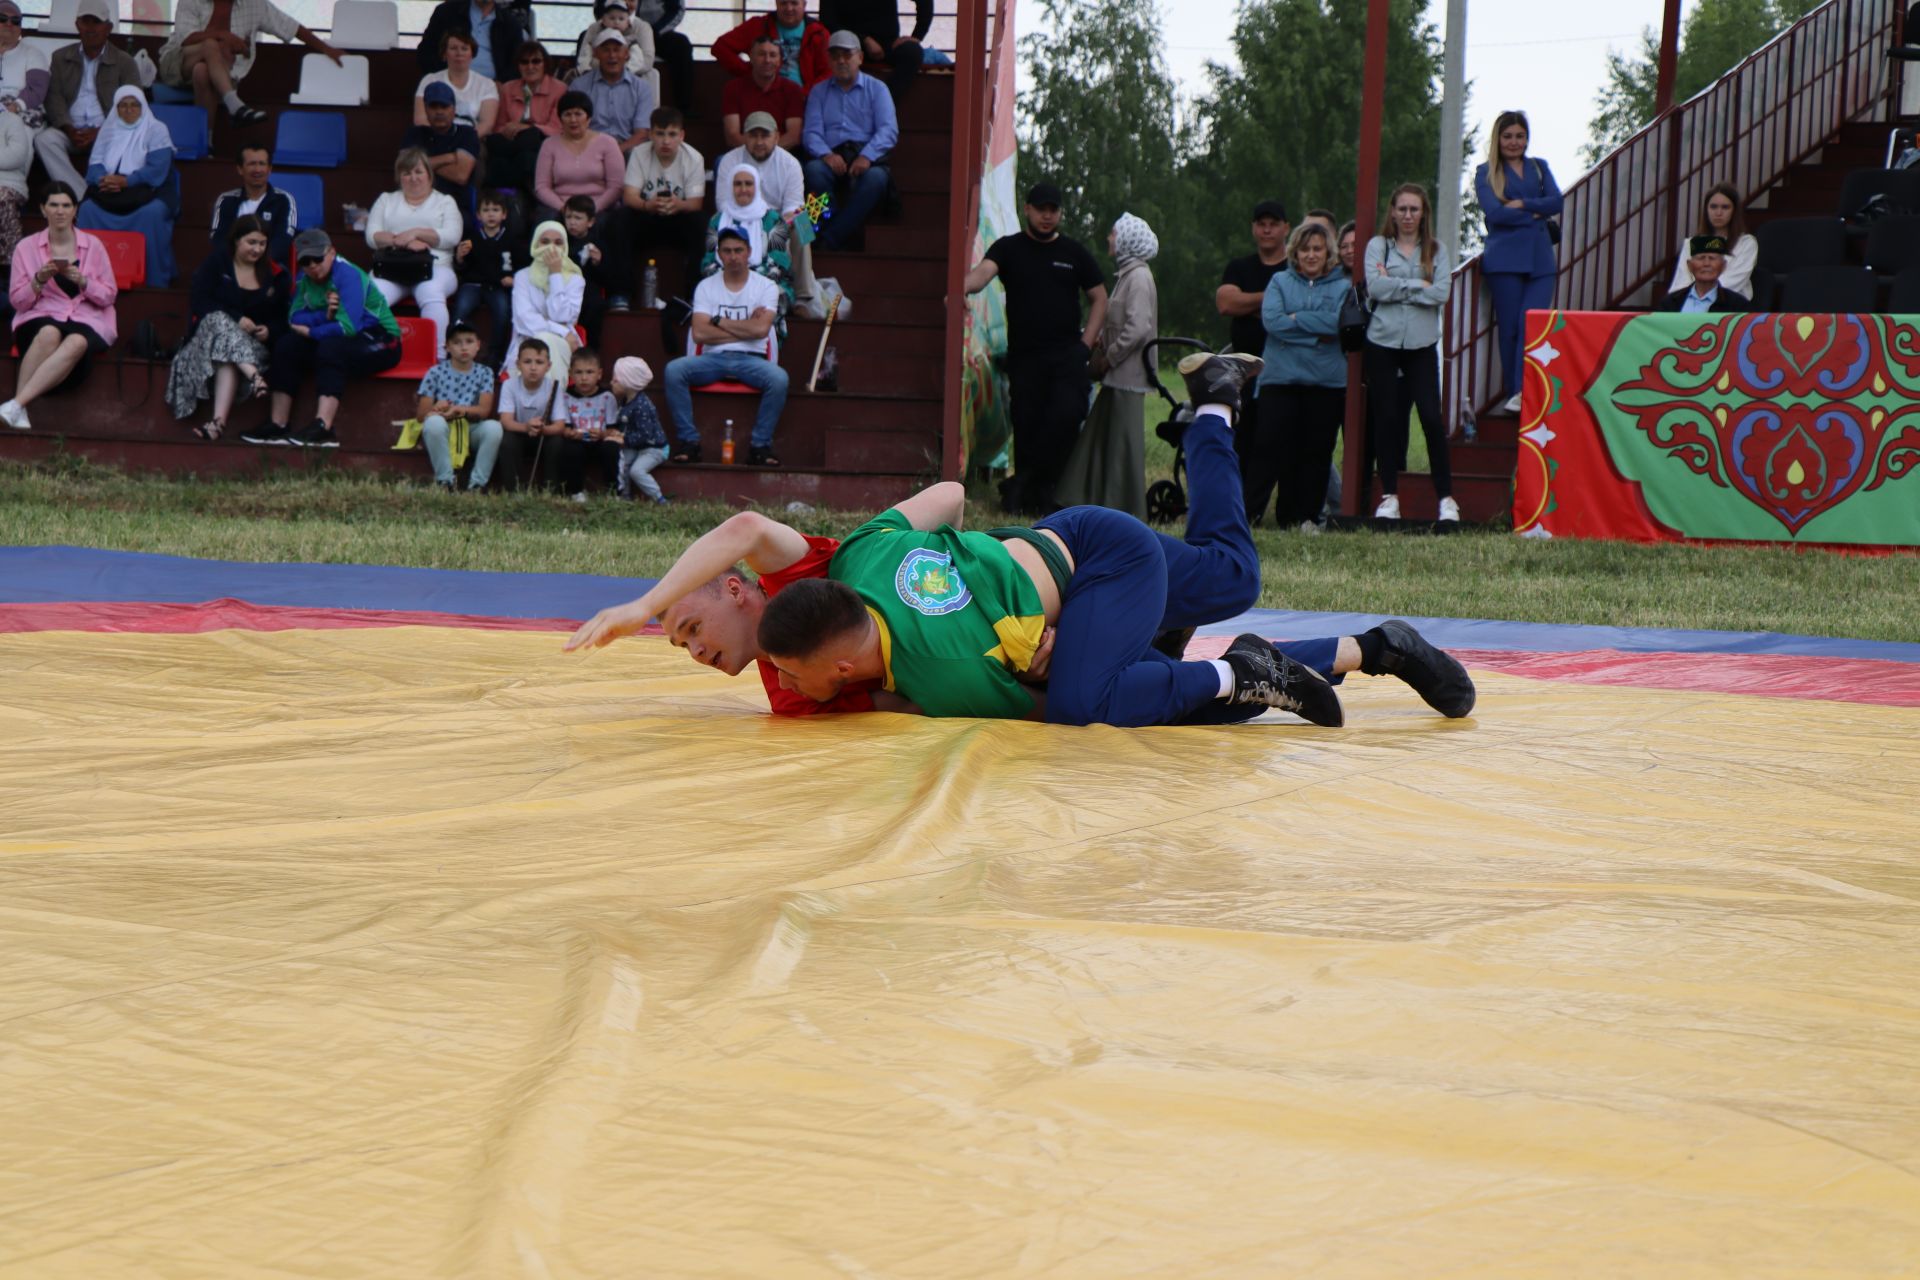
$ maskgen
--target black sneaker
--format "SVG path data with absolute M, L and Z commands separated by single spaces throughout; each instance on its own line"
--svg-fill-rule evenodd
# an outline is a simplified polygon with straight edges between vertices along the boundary
M 298 446 L 308 448 L 339 448 L 339 441 L 335 432 L 320 420 L 316 418 L 310 425 L 291 437 L 291 442 Z
M 433 485 L 441 491 L 447 493 L 454 493 L 458 492 L 458 486 L 452 481 L 444 481 L 436 480 Z
M 1156 636 L 1152 643 L 1152 648 L 1176 661 L 1183 661 L 1186 648 L 1196 631 L 1195 627 L 1187 627 L 1163 632 Z
M 268 118 L 268 114 L 263 110 L 243 103 L 237 110 L 233 110 L 229 113 L 234 124 L 241 127 L 246 127 L 264 123 Z
M 749 448 L 748 457 L 748 464 L 754 466 L 777 468 L 781 466 L 781 462 L 770 447 L 762 447 L 754 446 Z
M 1342 727 L 1345 717 L 1334 687 L 1309 668 L 1279 652 L 1272 644 L 1256 634 L 1244 634 L 1236 638 L 1223 657 L 1233 670 L 1236 686 L 1227 701 L 1235 705 L 1258 704 L 1295 713 L 1310 722 L 1325 727 Z
M 608 314 L 628 314 L 631 310 L 631 301 L 626 295 L 613 295 L 607 301 L 606 310 Z
M 284 424 L 270 422 L 261 427 L 243 432 L 241 436 L 242 441 L 253 445 L 286 446 L 292 443 L 291 435 L 288 427 Z
M 1429 643 L 1409 624 L 1401 620 L 1389 620 L 1377 628 L 1385 640 L 1380 661 L 1382 672 L 1396 676 L 1411 686 L 1434 710 L 1449 718 L 1461 718 L 1470 714 L 1476 702 L 1476 690 L 1467 672 L 1457 660 Z
M 1194 353 L 1179 361 L 1178 369 L 1184 380 L 1189 402 L 1195 410 L 1207 405 L 1225 406 L 1237 415 L 1245 384 L 1257 378 L 1264 367 L 1260 358 L 1240 353 L 1215 354 L 1203 351 Z

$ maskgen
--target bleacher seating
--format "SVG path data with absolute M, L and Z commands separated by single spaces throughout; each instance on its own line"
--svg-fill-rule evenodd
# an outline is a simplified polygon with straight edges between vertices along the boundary
M 146 237 L 139 232 L 105 230 L 101 229 L 87 232 L 99 239 L 106 248 L 115 273 L 117 287 L 122 290 L 138 287 L 146 283 Z
M 1877 275 L 1892 276 L 1920 263 L 1920 213 L 1886 217 L 1873 224 L 1868 230 L 1865 253 L 1866 263 Z
M 437 327 L 434 323 L 419 316 L 402 315 L 395 318 L 401 330 L 402 354 L 400 361 L 392 368 L 377 375 L 381 378 L 416 382 L 424 376 L 440 358 L 441 353 Z
M 1887 312 L 1898 315 L 1920 315 L 1920 269 L 1909 268 L 1894 279 L 1886 306 Z
M 1883 196 L 1896 210 L 1907 211 L 1917 208 L 1916 201 L 1920 199 L 1920 171 L 1867 168 L 1848 172 L 1843 181 L 1835 213 L 1842 218 L 1850 218 L 1861 211 L 1874 196 Z
M 393 0 L 336 0 L 333 10 L 331 43 L 338 48 L 352 50 L 384 51 L 395 48 L 398 43 L 398 9 Z
M 883 508 L 923 482 L 929 458 L 939 458 L 944 358 L 944 267 L 952 80 L 943 74 L 923 76 L 902 110 L 903 139 L 895 174 L 906 209 L 870 224 L 866 253 L 816 254 L 816 272 L 837 278 L 860 303 L 857 320 L 842 319 L 832 333 L 840 354 L 840 392 L 809 394 L 803 387 L 823 330 L 822 322 L 792 318 L 780 358 L 794 385 L 775 441 L 784 465 L 778 470 L 712 464 L 680 468 L 669 488 L 679 496 L 783 504 L 796 498 L 845 508 Z M 417 76 L 410 48 L 370 53 L 369 104 L 328 110 L 288 108 L 305 49 L 264 41 L 245 89 L 248 102 L 295 122 L 293 144 L 316 113 L 331 116 L 330 154 L 314 156 L 295 145 L 276 155 L 275 183 L 295 190 L 302 221 L 329 230 L 342 257 L 365 268 L 371 256 L 363 235 L 349 230 L 342 205 L 368 207 L 394 184 L 390 165 L 398 136 L 410 123 Z M 83 394 L 58 393 L 52 424 L 30 432 L 0 432 L 0 461 L 37 458 L 56 448 L 118 466 L 206 474 L 259 467 L 261 453 L 233 439 L 211 446 L 184 436 L 157 394 L 142 406 L 95 383 Z M 209 225 L 215 196 L 238 185 L 232 165 L 241 141 L 275 143 L 274 129 L 238 126 L 223 112 L 213 113 L 210 156 L 176 163 L 183 198 L 172 246 L 180 275 L 169 288 L 149 282 L 123 292 L 117 305 L 123 346 L 142 321 L 152 321 L 165 343 L 181 337 L 192 273 L 211 252 Z M 425 475 L 422 457 L 392 454 L 387 422 L 413 413 L 414 380 L 440 356 L 430 323 L 409 314 L 415 345 L 404 367 L 354 386 L 339 424 L 343 446 L 327 455 L 328 465 Z M 658 313 L 606 316 L 599 340 L 610 356 L 637 354 L 660 372 L 681 349 L 680 335 L 664 336 Z M 695 391 L 693 414 L 714 458 L 722 420 L 740 415 L 738 397 Z M 715 112 L 691 122 L 689 140 L 711 158 L 724 152 Z M 700 102 L 716 102 L 725 74 L 704 59 L 695 66 Z M 265 404 L 251 401 L 237 409 L 236 429 L 252 425 Z M 159 38 L 134 34 L 127 44 L 157 58 Z M 26 210 L 26 230 L 38 230 L 39 219 Z
M 195 104 L 195 98 L 191 89 L 172 86 L 157 80 L 148 90 L 150 100 L 157 105 L 162 104 L 176 106 Z
M 151 108 L 156 118 L 166 126 L 174 143 L 175 159 L 179 161 L 202 159 L 209 154 L 211 134 L 206 114 L 198 105 L 178 105 L 155 102 Z
M 1765 222 L 1758 230 L 1758 265 L 1776 276 L 1787 276 L 1805 267 L 1842 265 L 1845 261 L 1846 237 L 1843 224 L 1835 217 L 1785 218 Z
M 78 0 L 52 0 L 49 17 L 40 25 L 40 30 L 47 32 L 71 35 L 77 32 L 75 22 Z
M 302 57 L 300 87 L 289 99 L 292 104 L 304 105 L 357 107 L 366 105 L 370 98 L 370 65 L 366 56 L 357 54 L 344 55 L 339 66 L 323 54 L 309 53 Z
M 287 192 L 295 205 L 296 231 L 314 227 L 324 228 L 326 224 L 326 209 L 323 179 L 317 174 L 283 172 L 274 174 L 273 184 Z
M 1804 266 L 1789 275 L 1783 284 L 1779 310 L 1791 312 L 1834 313 L 1873 312 L 1876 306 L 1876 285 L 1871 273 L 1864 267 L 1849 265 Z
M 277 167 L 285 165 L 315 168 L 333 168 L 344 164 L 348 154 L 346 117 L 338 112 L 296 111 L 287 110 L 279 112 L 272 162 Z

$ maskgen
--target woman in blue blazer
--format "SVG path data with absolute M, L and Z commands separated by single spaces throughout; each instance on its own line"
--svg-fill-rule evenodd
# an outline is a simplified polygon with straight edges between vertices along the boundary
M 1530 131 L 1525 113 L 1510 110 L 1497 116 L 1492 132 L 1488 161 L 1477 167 L 1474 184 L 1487 227 L 1481 263 L 1495 310 L 1507 413 L 1519 412 L 1525 320 L 1527 311 L 1551 306 L 1556 276 L 1555 252 L 1546 222 L 1562 212 L 1563 197 L 1546 162 L 1526 155 Z

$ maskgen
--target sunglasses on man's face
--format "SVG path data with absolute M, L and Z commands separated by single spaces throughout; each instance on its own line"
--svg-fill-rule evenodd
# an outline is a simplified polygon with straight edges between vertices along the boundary
M 298 259 L 297 265 L 303 269 L 323 263 L 325 260 L 324 256 L 316 257 L 302 257 Z
M 12 15 L 0 14 L 0 25 L 8 25 L 19 26 L 24 24 L 22 18 Z

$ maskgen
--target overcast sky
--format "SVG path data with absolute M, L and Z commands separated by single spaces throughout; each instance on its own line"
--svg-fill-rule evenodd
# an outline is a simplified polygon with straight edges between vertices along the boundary
M 1567 0 L 1469 0 L 1465 72 L 1472 83 L 1468 121 L 1481 127 L 1481 139 L 1494 116 L 1510 107 L 1526 110 L 1533 127 L 1532 149 L 1545 157 L 1564 187 L 1584 170 L 1579 158 L 1596 96 L 1603 82 L 1608 49 L 1631 49 L 1644 26 L 1658 27 L 1663 9 L 1662 0 L 1603 0 L 1599 4 Z M 1162 18 L 1171 34 L 1168 53 L 1171 70 L 1189 96 L 1204 87 L 1207 61 L 1228 61 L 1236 0 L 1161 0 Z M 1429 19 L 1444 36 L 1446 0 L 1429 0 Z M 1020 19 L 1031 22 L 1034 10 L 1022 5 Z M 1683 0 L 1683 12 L 1692 9 L 1694 0 Z

